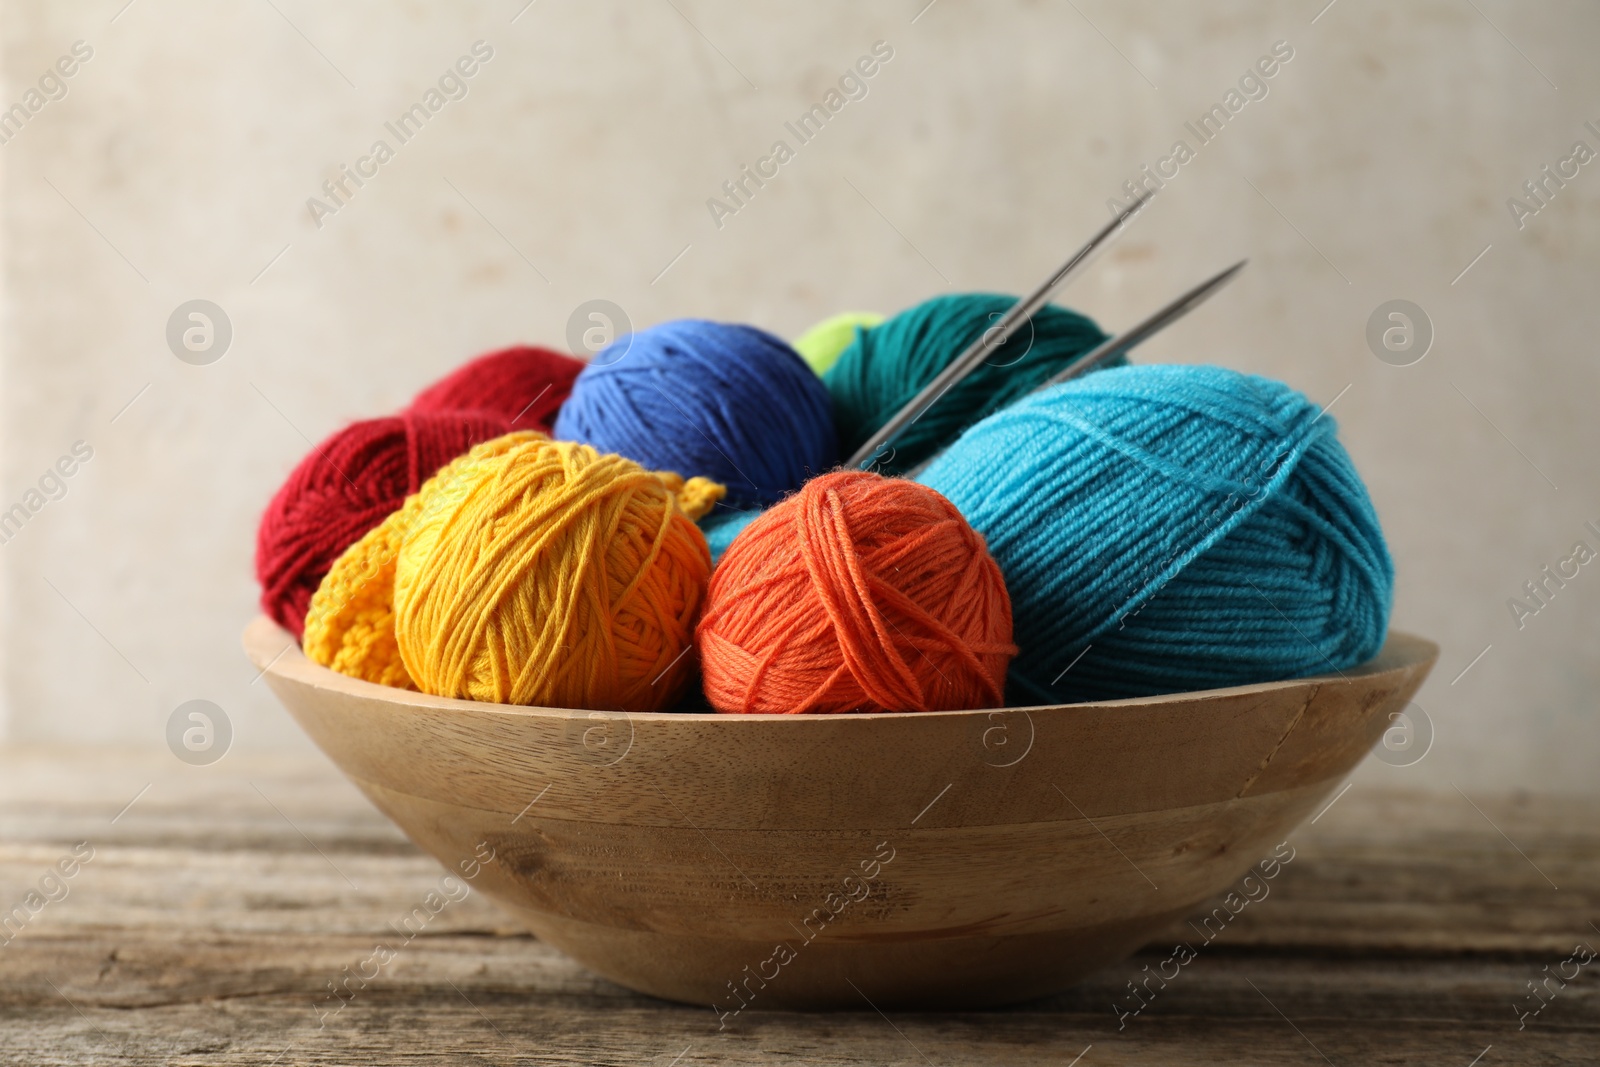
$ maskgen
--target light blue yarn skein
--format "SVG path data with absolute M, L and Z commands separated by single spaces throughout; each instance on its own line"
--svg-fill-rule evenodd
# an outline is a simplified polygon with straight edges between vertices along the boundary
M 762 514 L 761 510 L 736 511 L 719 507 L 702 519 L 699 524 L 708 544 L 713 565 L 717 564 L 732 542 L 740 532 Z
M 581 371 L 553 426 L 555 438 L 586 443 L 601 451 L 620 454 L 648 468 L 708 478 L 727 486 L 727 495 L 713 515 L 769 506 L 836 462 L 837 447 L 828 392 L 812 370 L 786 342 L 753 326 L 684 319 L 662 323 L 615 340 Z
M 1385 638 L 1392 599 L 1393 567 L 1370 499 L 1329 418 L 1303 395 L 1281 383 L 1212 366 L 1156 366 L 1111 369 L 1042 391 L 974 425 L 917 479 L 947 496 L 984 536 L 1008 583 L 1019 653 L 1010 669 L 1007 695 L 1013 704 L 1064 703 L 1255 683 L 1341 670 L 1375 656 Z

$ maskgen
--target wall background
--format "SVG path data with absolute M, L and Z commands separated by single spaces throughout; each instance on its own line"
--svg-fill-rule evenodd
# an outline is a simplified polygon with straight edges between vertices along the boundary
M 1600 565 L 1586 567 L 1519 631 L 1506 601 L 1600 522 L 1596 271 L 1600 261 L 1600 162 L 1587 166 L 1519 231 L 1505 201 L 1600 122 L 1600 10 L 1575 1 L 1524 8 L 1505 0 L 1178 3 L 910 2 L 765 5 L 736 11 L 697 0 L 651 0 L 603 7 L 562 0 L 404 4 L 173 0 L 1 1 L 5 106 L 82 39 L 94 55 L 0 152 L 4 313 L 0 403 L 0 508 L 18 500 L 79 439 L 94 455 L 0 552 L 5 737 L 20 740 L 160 746 L 170 710 L 196 696 L 226 708 L 241 749 L 307 746 L 239 652 L 238 633 L 253 613 L 252 529 L 264 500 L 312 441 L 351 418 L 390 410 L 457 359 L 518 339 L 561 344 L 574 307 L 597 296 L 616 301 L 639 326 L 682 314 L 748 320 L 788 335 L 845 306 L 893 311 L 944 289 L 1026 290 L 1106 218 L 1106 199 L 1169 146 L 1280 39 L 1295 56 L 1165 190 L 1118 246 L 1060 298 L 1116 329 L 1238 257 L 1253 261 L 1230 291 L 1138 353 L 1142 361 L 1211 361 L 1286 379 L 1331 409 L 1376 498 L 1400 569 L 1395 623 L 1443 644 L 1438 672 L 1417 698 L 1437 733 L 1427 758 L 1403 769 L 1368 760 L 1358 775 L 1395 785 L 1591 790 L 1600 753 Z M 480 38 L 495 50 L 462 100 L 450 103 L 320 230 L 305 203 Z M 895 55 L 814 141 L 718 230 L 704 204 L 881 38 Z M 1392 297 L 1421 304 L 1437 332 L 1428 357 L 1406 368 L 1380 363 L 1363 338 L 1368 315 Z M 196 297 L 225 308 L 235 336 L 220 362 L 191 367 L 172 356 L 163 334 L 174 307 Z

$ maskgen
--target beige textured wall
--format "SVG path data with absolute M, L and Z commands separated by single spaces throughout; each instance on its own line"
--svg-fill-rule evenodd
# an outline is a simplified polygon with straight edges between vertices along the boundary
M 241 747 L 305 745 L 238 651 L 238 631 L 253 612 L 252 531 L 261 504 L 308 444 L 349 418 L 388 410 L 456 359 L 516 339 L 560 343 L 573 308 L 596 296 L 618 302 L 638 325 L 685 314 L 747 320 L 790 334 L 844 306 L 895 310 L 948 287 L 1020 291 L 1100 223 L 1120 183 L 1157 159 L 1278 40 L 1294 57 L 1176 177 L 1115 251 L 1062 297 L 1115 328 L 1241 255 L 1253 264 L 1229 292 L 1139 353 L 1141 360 L 1212 361 L 1285 379 L 1327 404 L 1372 488 L 1400 567 L 1396 624 L 1439 639 L 1444 656 L 1419 701 L 1437 732 L 1432 752 L 1412 767 L 1367 763 L 1362 778 L 1397 785 L 1592 789 L 1599 753 L 1600 565 L 1585 567 L 1519 630 L 1506 601 L 1600 522 L 1596 268 L 1600 263 L 1600 163 L 1586 166 L 1519 230 L 1505 200 L 1600 126 L 1600 13 L 1591 4 L 1458 0 L 1217 3 L 997 2 L 717 5 L 701 0 L 406 3 L 5 0 L 3 4 L 5 103 L 15 101 L 81 39 L 94 54 L 0 151 L 4 180 L 3 502 L 8 507 L 81 439 L 94 454 L 1 550 L 5 729 L 10 738 L 160 745 L 169 711 L 196 696 L 225 707 Z M 452 102 L 319 229 L 305 204 L 478 39 L 494 49 L 462 100 Z M 881 39 L 894 56 L 824 130 L 719 230 L 705 203 Z M 1406 368 L 1379 362 L 1363 337 L 1372 310 L 1393 297 L 1418 302 L 1437 331 L 1427 358 Z M 231 349 L 208 367 L 180 363 L 163 337 L 172 309 L 194 297 L 216 301 L 233 322 Z

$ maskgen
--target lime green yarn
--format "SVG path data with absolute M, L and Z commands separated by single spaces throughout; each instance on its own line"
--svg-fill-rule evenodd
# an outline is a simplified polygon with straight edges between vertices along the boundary
M 854 341 L 857 329 L 869 329 L 883 322 L 885 316 L 869 312 L 841 312 L 814 325 L 792 344 L 794 348 L 819 376 L 826 373 L 837 360 L 840 354 Z

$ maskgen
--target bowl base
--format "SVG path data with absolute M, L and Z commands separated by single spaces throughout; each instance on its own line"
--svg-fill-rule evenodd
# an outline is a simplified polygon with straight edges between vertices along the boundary
M 1151 929 L 1180 919 L 1193 909 L 1085 928 L 1014 935 L 840 943 L 794 937 L 777 944 L 602 927 L 501 902 L 496 902 L 546 941 L 597 973 L 630 989 L 714 1011 L 726 1027 L 744 1008 L 801 1010 L 864 1009 L 962 1010 L 992 1008 L 1045 997 L 1063 991 L 1095 971 L 1129 957 L 1149 940 Z

